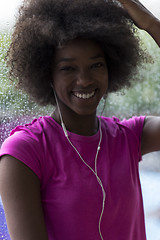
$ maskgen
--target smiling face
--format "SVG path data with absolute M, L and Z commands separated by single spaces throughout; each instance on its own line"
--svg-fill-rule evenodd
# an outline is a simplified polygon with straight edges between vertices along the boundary
M 53 81 L 53 85 L 58 98 L 59 105 L 62 112 L 62 115 L 72 113 L 70 112 L 80 115 L 87 115 L 96 114 L 96 109 L 99 102 L 107 90 L 108 84 L 108 71 L 106 62 L 103 51 L 99 44 L 94 41 L 90 40 L 80 39 L 76 39 L 64 46 L 57 48 L 55 54 L 54 62 Z

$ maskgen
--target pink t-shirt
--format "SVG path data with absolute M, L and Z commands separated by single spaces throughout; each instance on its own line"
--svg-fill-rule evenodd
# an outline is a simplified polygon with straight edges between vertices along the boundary
M 11 132 L 11 136 L 5 140 L 0 151 L 0 156 L 7 154 L 11 155 L 18 159 L 32 169 L 39 179 L 41 184 L 41 197 L 49 240 L 99 240 L 98 224 L 102 206 L 102 190 L 96 179 L 95 175 L 86 166 L 75 151 L 68 142 L 62 130 L 61 126 L 48 116 L 36 119 L 31 123 L 23 126 L 19 126 Z M 102 235 L 104 240 L 146 240 L 143 206 L 141 190 L 139 178 L 138 164 L 141 159 L 141 138 L 144 121 L 144 117 L 134 117 L 128 120 L 119 121 L 116 117 L 110 118 L 102 117 L 102 136 L 101 149 L 98 156 L 97 166 L 98 174 L 102 181 L 106 194 L 106 201 L 101 226 Z M 86 162 L 94 169 L 94 161 L 100 134 L 99 130 L 94 136 L 81 136 L 68 131 L 69 138 L 79 151 Z

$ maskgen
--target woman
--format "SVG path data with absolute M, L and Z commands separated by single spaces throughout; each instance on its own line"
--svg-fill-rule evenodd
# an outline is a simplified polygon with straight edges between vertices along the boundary
M 89 240 L 97 239 L 122 240 L 146 240 L 142 197 L 138 169 L 138 164 L 141 159 L 142 154 L 160 150 L 160 117 L 134 117 L 128 120 L 119 121 L 116 117 L 108 118 L 96 115 L 97 106 L 102 97 L 106 97 L 107 93 L 129 85 L 129 80 L 136 71 L 136 67 L 146 55 L 140 48 L 138 39 L 134 36 L 134 27 L 128 12 L 138 27 L 147 31 L 160 47 L 160 22 L 138 1 L 119 1 L 127 11 L 122 8 L 119 3 L 111 1 L 106 2 L 102 0 L 95 1 L 49 0 L 31 0 L 25 2 L 20 12 L 12 38 L 12 42 L 8 54 L 8 63 L 11 68 L 11 74 L 18 79 L 19 87 L 23 89 L 40 104 L 46 104 L 50 103 L 56 106 L 52 115 L 41 117 L 24 126 L 19 126 L 11 132 L 11 136 L 5 141 L 1 148 L 0 179 L 0 190 L 5 211 L 11 239 L 42 240 L 52 239 L 59 240 L 65 239 L 74 240 L 84 239 Z

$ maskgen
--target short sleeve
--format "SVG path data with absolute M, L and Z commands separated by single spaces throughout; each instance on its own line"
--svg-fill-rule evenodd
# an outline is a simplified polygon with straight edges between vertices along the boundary
M 42 168 L 41 163 L 42 165 L 41 160 L 42 160 L 40 156 L 41 156 L 42 148 L 41 150 L 40 144 L 37 138 L 33 136 L 33 132 L 32 134 L 28 129 L 28 131 L 24 130 L 21 130 L 17 128 L 10 137 L 7 138 L 2 145 L 0 151 L 0 157 L 2 157 L 4 155 L 10 155 L 16 158 L 22 162 L 26 165 L 41 179 L 41 174 L 42 176 L 41 170 Z
M 137 140 L 139 148 L 139 160 L 143 159 L 142 158 L 141 151 L 141 141 L 142 137 L 143 129 L 144 124 L 145 116 L 135 116 L 127 120 L 125 119 L 120 122 L 123 126 L 125 126 L 132 131 L 132 132 L 135 136 Z

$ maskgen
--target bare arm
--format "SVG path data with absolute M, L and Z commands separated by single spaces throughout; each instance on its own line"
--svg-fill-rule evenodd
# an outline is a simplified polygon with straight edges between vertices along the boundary
M 148 116 L 150 117 L 146 117 L 146 118 L 143 130 L 142 139 L 142 144 L 141 148 L 142 154 L 144 154 L 155 151 L 160 151 L 160 117 Z
M 12 240 L 48 240 L 44 221 L 40 195 L 40 183 L 38 177 L 26 166 L 18 160 L 10 156 L 6 155 L 1 158 L 0 165 L 0 192 L 2 199 L 6 216 L 9 232 Z
M 152 37 L 158 45 L 160 48 L 160 21 L 147 9 L 137 0 L 119 0 L 119 1 L 128 12 L 136 25 L 141 29 L 147 31 Z
M 128 12 L 136 25 L 141 29 L 146 31 L 151 35 L 158 45 L 160 48 L 160 21 L 148 10 L 137 0 L 119 0 L 119 1 L 124 7 Z M 147 117 L 144 124 L 142 139 L 142 144 L 141 151 L 142 149 L 142 154 L 144 154 L 155 151 L 160 151 L 160 117 Z

